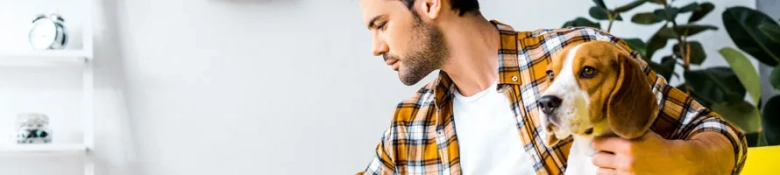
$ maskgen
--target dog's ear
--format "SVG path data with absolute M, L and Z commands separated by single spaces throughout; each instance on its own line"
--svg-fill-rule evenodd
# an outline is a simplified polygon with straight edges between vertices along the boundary
M 611 128 L 618 136 L 628 139 L 632 139 L 642 136 L 650 127 L 657 117 L 658 110 L 658 106 L 655 95 L 652 93 L 652 89 L 638 62 L 634 60 L 626 51 L 620 49 L 615 46 L 614 48 L 617 55 L 616 63 L 619 71 L 616 83 L 607 101 L 607 110 L 606 114 Z

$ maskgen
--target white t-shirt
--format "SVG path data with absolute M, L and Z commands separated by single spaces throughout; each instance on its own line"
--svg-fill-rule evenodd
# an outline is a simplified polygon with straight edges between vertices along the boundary
M 453 104 L 455 128 L 460 150 L 460 163 L 464 175 L 527 175 L 536 174 L 531 157 L 525 151 L 519 135 L 515 116 L 505 95 L 497 92 L 497 86 L 495 82 L 488 89 L 468 97 L 464 97 L 456 90 Z

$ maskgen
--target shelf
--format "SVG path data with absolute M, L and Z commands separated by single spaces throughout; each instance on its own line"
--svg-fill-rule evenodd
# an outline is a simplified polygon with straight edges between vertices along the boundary
M 7 51 L 0 51 L 0 66 L 68 66 L 66 65 L 75 66 L 80 65 L 86 62 L 91 56 L 89 53 L 81 50 L 48 50 L 44 51 L 17 51 L 13 52 Z
M 15 144 L 13 145 L 0 145 L 0 153 L 33 153 L 54 152 L 84 152 L 89 150 L 89 148 L 82 144 Z

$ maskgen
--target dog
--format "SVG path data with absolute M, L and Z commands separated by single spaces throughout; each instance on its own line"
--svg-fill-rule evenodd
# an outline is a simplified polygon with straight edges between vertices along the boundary
M 623 138 L 630 139 L 638 138 L 648 131 L 655 120 L 659 111 L 656 97 L 653 92 L 649 81 L 643 72 L 638 62 L 631 57 L 628 52 L 614 43 L 605 41 L 591 41 L 568 46 L 553 55 L 547 69 L 549 87 L 543 90 L 540 97 L 537 101 L 537 106 L 541 112 L 540 118 L 542 125 L 547 133 L 545 144 L 549 146 L 555 145 L 558 141 L 572 137 L 573 143 L 567 161 L 566 174 L 596 174 L 598 168 L 592 162 L 592 156 L 597 152 L 589 146 L 593 138 L 602 135 L 616 135 Z

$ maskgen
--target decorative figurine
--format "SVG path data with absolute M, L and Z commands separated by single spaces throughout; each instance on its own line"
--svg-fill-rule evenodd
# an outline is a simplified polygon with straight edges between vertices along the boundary
M 48 126 L 49 122 L 49 118 L 45 114 L 31 113 L 27 113 L 25 114 L 20 114 L 17 118 L 17 122 L 18 126 L 17 131 L 17 143 L 22 144 L 50 143 L 51 143 L 52 139 L 50 130 Z

